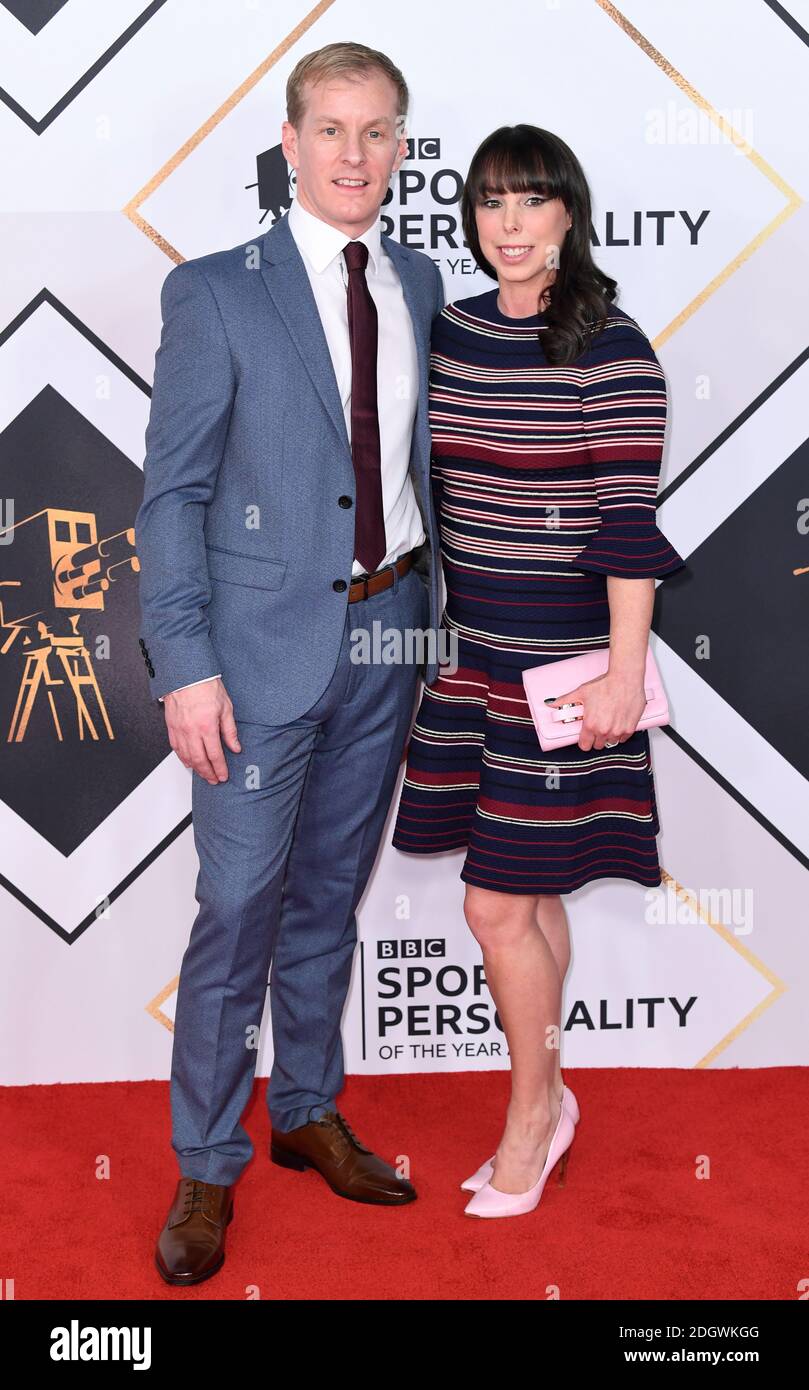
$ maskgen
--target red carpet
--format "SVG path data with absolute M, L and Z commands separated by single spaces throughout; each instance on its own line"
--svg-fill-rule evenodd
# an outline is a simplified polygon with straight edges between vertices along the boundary
M 16 1299 L 246 1299 L 255 1285 L 261 1299 L 547 1299 L 659 1299 L 796 1300 L 799 1281 L 808 1277 L 809 1187 L 805 1181 L 804 1147 L 809 1125 L 809 1090 L 803 1068 L 756 1070 L 565 1070 L 583 1112 L 562 1189 L 554 1172 L 536 1212 L 506 1221 L 474 1221 L 462 1214 L 465 1198 L 456 1185 L 486 1158 L 497 1140 L 508 1091 L 507 1073 L 351 1077 L 339 1101 L 359 1137 L 390 1161 L 407 1152 L 420 1199 L 403 1209 L 378 1209 L 339 1199 L 314 1173 L 297 1174 L 270 1164 L 264 1081 L 257 1082 L 245 1121 L 257 1152 L 238 1185 L 224 1269 L 197 1288 L 175 1290 L 162 1282 L 153 1264 L 154 1245 L 179 1173 L 170 1144 L 167 1082 L 37 1086 L 3 1089 L 4 1119 L 0 1141 L 4 1193 L 0 1271 L 15 1280 Z M 99 1155 L 110 1157 L 110 1179 L 95 1176 Z M 695 1177 L 700 1156 L 710 1159 L 710 1178 Z

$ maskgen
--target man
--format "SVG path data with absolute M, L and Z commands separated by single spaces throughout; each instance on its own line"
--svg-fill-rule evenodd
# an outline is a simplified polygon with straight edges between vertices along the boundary
M 163 323 L 146 444 L 144 501 L 136 519 L 145 659 L 155 697 L 163 698 L 170 745 L 191 769 L 199 910 L 181 966 L 171 1076 L 172 1142 L 182 1172 L 155 1257 L 166 1282 L 190 1285 L 221 1268 L 235 1182 L 254 1149 L 239 1119 L 251 1092 L 270 963 L 274 1062 L 268 1090 L 273 1161 L 290 1169 L 315 1169 L 338 1195 L 362 1202 L 402 1205 L 416 1197 L 413 1185 L 358 1141 L 335 1105 L 344 1080 L 340 1027 L 356 939 L 356 909 L 373 866 L 413 713 L 418 669 L 414 662 L 359 664 L 350 658 L 362 631 L 439 629 L 439 547 L 429 479 L 427 380 L 430 324 L 445 302 L 440 274 L 432 260 L 381 235 L 380 205 L 406 152 L 407 87 L 399 70 L 381 53 L 350 43 L 330 45 L 302 59 L 289 77 L 282 147 L 298 178 L 291 212 L 254 243 L 187 261 L 168 274 L 162 290 Z M 434 646 L 424 670 L 428 684 L 437 678 Z

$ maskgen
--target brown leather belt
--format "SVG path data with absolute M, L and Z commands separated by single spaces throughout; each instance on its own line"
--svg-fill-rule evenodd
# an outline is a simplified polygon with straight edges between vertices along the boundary
M 387 566 L 371 575 L 359 577 L 349 584 L 348 602 L 352 603 L 374 595 L 392 586 L 393 582 L 393 569 L 394 563 L 400 577 L 404 577 L 413 566 L 413 552 L 411 551 L 401 557 L 391 565 Z

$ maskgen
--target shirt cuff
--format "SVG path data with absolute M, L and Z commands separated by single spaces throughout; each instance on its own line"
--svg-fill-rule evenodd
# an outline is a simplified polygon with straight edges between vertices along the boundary
M 221 678 L 221 673 L 217 673 L 216 675 L 204 678 L 197 681 L 191 682 L 186 685 L 177 688 L 177 690 L 188 688 L 194 685 L 202 683 L 214 679 Z M 164 697 L 160 696 L 158 698 L 160 703 L 164 703 Z M 172 691 L 171 693 L 176 693 L 176 691 Z

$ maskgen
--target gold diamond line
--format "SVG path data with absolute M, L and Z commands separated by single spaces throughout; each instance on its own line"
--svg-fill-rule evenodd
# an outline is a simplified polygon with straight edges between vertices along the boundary
M 157 247 L 178 264 L 186 259 L 139 213 L 139 207 L 179 166 L 253 88 L 334 2 L 334 0 L 319 0 L 319 2 L 269 55 L 235 90 L 203 124 L 153 176 L 147 183 L 121 210 Z
M 693 911 L 772 985 L 771 992 L 760 1001 L 755 1007 L 739 1020 L 725 1036 L 719 1039 L 704 1057 L 694 1064 L 694 1069 L 706 1068 L 769 1007 L 788 988 L 725 924 L 715 921 L 701 907 L 695 895 L 681 885 L 665 871 L 661 869 L 662 883 L 670 886 L 678 898 Z
M 766 160 L 748 145 L 732 126 L 609 0 L 594 1 L 692 102 L 703 111 L 733 143 L 741 147 L 753 164 L 787 200 L 785 206 L 651 342 L 656 350 L 673 335 L 747 259 L 751 257 L 778 228 L 802 206 L 803 200 L 772 167 Z

